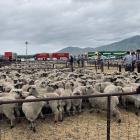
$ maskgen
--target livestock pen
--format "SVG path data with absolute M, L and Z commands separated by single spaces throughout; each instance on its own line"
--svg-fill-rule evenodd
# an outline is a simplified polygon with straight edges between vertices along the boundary
M 0 101 L 0 105 L 5 104 L 19 103 L 28 102 L 33 102 L 46 101 L 57 100 L 74 99 L 78 99 L 99 98 L 106 97 L 107 101 L 107 113 L 105 118 L 102 114 L 102 116 L 97 113 L 90 113 L 89 110 L 83 110 L 83 112 L 79 115 L 68 117 L 63 121 L 65 122 L 61 122 L 54 124 L 51 119 L 52 114 L 50 115 L 46 115 L 47 119 L 44 121 L 39 120 L 35 123 L 37 123 L 37 131 L 38 132 L 34 133 L 31 131 L 27 130 L 26 126 L 27 122 L 23 118 L 21 123 L 16 126 L 12 129 L 7 129 L 6 124 L 3 123 L 3 119 L 0 123 L 1 124 L 0 129 L 0 140 L 27 140 L 25 139 L 32 140 L 95 140 L 102 140 L 106 139 L 107 140 L 139 140 L 140 138 L 140 117 L 133 114 L 128 111 L 121 109 L 122 121 L 120 124 L 116 123 L 111 117 L 111 109 L 110 111 L 111 103 L 111 97 L 114 96 L 121 96 L 132 95 L 137 96 L 137 94 L 140 94 L 140 87 L 134 92 L 127 93 L 119 94 L 121 93 L 105 94 L 97 94 L 93 95 L 75 96 L 68 97 L 46 98 L 42 98 L 26 100 L 20 99 L 21 100 L 4 101 Z
M 2 71 L 9 70 L 7 71 L 14 70 L 18 70 L 16 71 L 25 70 L 39 70 L 56 69 L 62 69 L 67 68 L 71 70 L 72 69 L 71 66 L 70 66 L 68 61 L 58 61 L 60 60 L 54 61 L 29 61 L 29 59 L 26 63 L 26 61 L 20 62 L 15 62 L 11 63 L 8 67 L 5 65 L 2 67 L 0 69 Z M 108 72 L 117 71 L 122 72 L 124 71 L 124 67 L 121 61 L 119 60 L 107 60 L 105 61 L 103 66 L 99 67 L 97 63 L 95 62 L 97 61 L 93 61 L 91 62 L 87 60 L 87 64 L 83 67 L 78 67 L 78 64 L 74 63 L 73 68 L 76 69 L 82 68 L 85 69 L 91 69 L 96 72 L 98 73 L 99 72 Z

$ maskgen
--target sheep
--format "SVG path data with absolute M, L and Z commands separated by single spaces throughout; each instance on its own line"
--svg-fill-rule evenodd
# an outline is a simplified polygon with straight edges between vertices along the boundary
M 100 83 L 96 83 L 94 86 L 95 90 L 99 92 L 103 93 L 105 88 L 109 85 L 114 85 L 110 82 L 98 82 Z
M 54 114 L 54 121 L 55 123 L 59 121 L 59 120 L 62 121 L 63 121 L 63 114 L 62 116 L 63 111 L 61 103 L 61 101 L 57 100 L 50 100 L 52 101 L 48 101 L 48 105 L 51 109 Z M 52 98 L 55 97 L 53 98 L 58 97 L 60 96 L 55 92 L 50 92 L 44 95 L 45 98 Z
M 41 111 L 43 107 L 44 105 L 45 107 L 45 102 L 41 101 L 39 102 L 31 102 L 23 103 L 22 106 L 22 110 L 25 115 L 26 118 L 29 122 L 30 120 L 30 129 L 34 131 L 32 132 L 36 132 L 36 131 L 35 127 L 34 122 L 37 118 L 41 112 Z M 33 96 L 29 96 L 24 99 L 35 99 L 37 98 Z
M 106 86 L 103 92 L 106 93 L 112 93 L 110 94 L 117 93 L 122 93 L 123 91 L 122 87 L 113 85 L 109 84 L 111 85 Z
M 4 82 L 3 84 L 3 88 L 5 92 L 10 92 L 13 88 L 14 90 L 14 84 L 13 84 L 9 82 Z
M 133 87 L 137 86 L 136 84 L 140 81 L 139 79 L 140 75 L 137 73 L 130 73 L 128 72 L 124 73 L 120 73 L 116 72 L 111 74 L 105 73 L 95 73 L 91 70 L 80 68 L 82 69 L 77 69 L 73 72 L 70 71 L 70 69 L 60 69 L 42 70 L 38 71 L 37 69 L 35 70 L 34 68 L 43 68 L 50 67 L 50 65 L 48 66 L 43 62 L 35 62 L 34 66 L 30 63 L 26 64 L 14 65 L 6 67 L 7 68 L 14 68 L 16 67 L 21 69 L 20 72 L 21 73 L 14 71 L 9 72 L 4 69 L 5 72 L 1 72 L 0 77 L 0 98 L 2 97 L 9 96 L 9 92 L 12 88 L 18 88 L 19 84 L 23 85 L 22 90 L 22 97 L 27 98 L 31 96 L 34 96 L 34 98 L 57 97 L 81 95 L 88 95 L 89 90 L 86 89 L 90 88 L 94 88 L 95 92 L 92 91 L 90 94 L 95 94 L 95 93 L 99 94 L 121 92 L 121 89 L 126 87 L 127 86 Z M 84 102 L 85 100 L 78 99 L 71 99 L 69 100 L 50 101 L 44 106 L 49 106 L 52 110 L 55 115 L 54 120 L 58 122 L 59 116 L 63 118 L 62 112 L 64 112 L 64 106 L 66 107 L 66 111 L 69 115 L 70 113 L 70 109 L 74 110 L 74 114 L 77 106 L 78 107 L 80 112 L 81 110 L 81 106 L 86 105 L 88 104 Z M 97 98 L 97 99 L 102 101 L 98 101 L 97 100 L 99 107 L 102 102 L 106 104 L 106 98 Z M 134 98 L 133 102 L 137 109 L 139 105 L 139 100 Z M 130 101 L 124 96 L 122 96 L 125 102 Z M 116 112 L 118 111 L 117 109 L 114 102 L 114 107 Z M 116 101 L 116 105 L 117 107 L 117 101 L 116 97 L 112 97 Z M 106 108 L 100 107 L 97 108 L 101 109 L 106 110 Z M 29 66 L 32 70 L 26 70 Z M 17 82 L 23 82 L 18 84 Z M 111 81 L 109 82 L 104 82 L 106 81 Z M 72 84 L 75 86 L 70 86 Z M 138 96 L 134 96 L 132 97 L 136 97 Z M 86 100 L 87 101 L 89 102 L 89 100 Z M 122 87 L 117 87 L 120 86 Z M 119 121 L 119 116 L 118 118 Z
M 65 89 L 61 88 L 60 88 L 57 90 L 56 91 L 59 95 L 61 97 L 65 96 L 66 98 L 66 96 L 69 97 L 72 95 L 72 91 L 73 83 L 69 82 L 66 82 L 65 87 Z M 71 103 L 71 99 L 67 99 L 65 100 L 61 100 L 61 105 L 63 110 L 64 108 L 65 106 L 66 108 L 66 112 L 69 117 L 70 115 Z M 64 110 L 63 111 L 64 113 Z
M 103 110 L 107 111 L 107 97 L 101 97 L 103 98 L 97 97 L 95 98 L 89 98 L 89 102 L 91 106 L 91 107 L 101 109 L 99 110 Z M 120 113 L 117 107 L 118 103 L 119 105 L 119 101 L 118 97 L 112 96 L 111 99 L 111 114 L 116 116 L 116 117 L 119 124 L 121 122 Z M 86 89 L 86 93 L 89 95 L 100 94 L 104 94 L 102 93 L 101 93 L 95 90 L 92 86 L 88 86 Z
M 72 102 L 73 116 L 76 112 L 76 108 L 78 108 L 78 112 L 81 113 L 82 103 L 82 99 L 73 99 Z M 76 88 L 75 88 L 73 92 L 72 91 L 72 96 L 81 96 L 85 94 L 85 91 L 86 87 L 84 86 L 80 86 Z
M 28 95 L 30 95 L 41 98 L 50 98 L 51 96 L 51 98 L 55 97 L 59 97 L 59 95 L 55 92 L 48 92 L 44 89 L 37 88 L 37 87 L 33 85 L 33 87 L 32 85 L 29 91 L 30 94 Z M 55 116 L 54 121 L 55 122 L 57 122 L 59 120 L 59 116 L 61 121 L 63 120 L 62 111 L 61 105 L 61 101 L 57 100 L 50 100 L 52 101 L 48 101 L 48 104 Z
M 13 122 L 15 119 L 14 111 L 16 111 L 16 112 L 19 117 L 20 114 L 18 110 L 17 105 L 16 103 L 12 104 L 4 104 L 0 105 L 0 114 L 4 114 L 10 121 L 10 127 L 13 128 L 14 127 L 14 123 Z M 21 95 L 22 91 L 18 89 L 14 89 L 16 90 L 9 91 L 11 92 L 6 95 L 2 97 L 0 97 L 0 100 L 3 101 L 11 101 L 12 100 L 21 98 Z
M 116 80 L 116 78 L 115 78 L 111 75 L 106 75 L 108 76 L 104 76 L 103 79 L 104 82 L 112 82 Z
M 123 106 L 126 108 L 127 108 L 126 103 L 128 102 L 133 103 L 135 108 L 136 108 L 136 112 L 135 112 L 137 116 L 138 114 L 138 110 L 140 107 L 140 95 L 126 95 L 121 97 Z M 129 87 L 123 87 L 123 92 L 129 93 L 130 92 L 137 91 L 135 90 L 139 87 L 131 86 L 127 86 Z

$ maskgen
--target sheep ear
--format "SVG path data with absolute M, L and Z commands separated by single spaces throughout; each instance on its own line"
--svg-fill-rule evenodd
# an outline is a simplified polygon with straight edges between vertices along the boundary
M 53 87 L 56 89 L 58 89 L 58 86 L 56 85 Z
M 30 86 L 27 90 L 28 93 L 31 88 Z
M 74 86 L 74 84 L 75 83 L 71 82 L 71 85 Z

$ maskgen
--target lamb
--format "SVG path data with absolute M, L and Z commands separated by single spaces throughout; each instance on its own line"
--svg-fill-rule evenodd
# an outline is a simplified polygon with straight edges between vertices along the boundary
M 42 102 L 31 102 L 23 103 L 22 106 L 22 110 L 25 115 L 28 121 L 29 119 L 30 123 L 30 129 L 34 131 L 32 132 L 36 132 L 36 131 L 35 127 L 34 122 L 37 118 L 41 112 L 41 111 L 43 107 L 44 105 L 45 107 L 45 102 L 41 101 Z M 37 98 L 33 96 L 29 96 L 24 99 L 35 99 Z

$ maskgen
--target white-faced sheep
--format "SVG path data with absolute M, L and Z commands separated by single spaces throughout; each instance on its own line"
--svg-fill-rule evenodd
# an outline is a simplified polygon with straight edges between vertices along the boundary
M 133 103 L 136 109 L 136 113 L 138 116 L 140 105 L 140 95 L 126 95 L 121 97 L 123 106 L 126 108 L 127 108 L 127 107 L 126 103 L 129 102 L 129 103 Z M 127 93 L 131 92 L 135 92 L 138 87 L 134 86 L 130 86 L 126 87 L 123 87 L 123 92 Z
M 92 107 L 98 109 L 107 111 L 107 97 L 98 97 L 94 98 L 89 98 L 89 102 L 91 106 Z M 118 122 L 121 122 L 120 113 L 117 107 L 119 103 L 119 101 L 118 97 L 112 96 L 111 99 L 111 114 L 116 116 Z M 89 95 L 99 94 L 103 94 L 104 93 L 100 93 L 93 88 L 92 86 L 88 86 L 86 89 L 86 93 Z
M 60 97 L 70 97 L 72 94 L 73 84 L 74 83 L 70 82 L 67 81 L 65 85 L 65 89 L 61 88 L 59 88 L 55 91 L 59 94 Z M 65 106 L 66 108 L 66 112 L 69 117 L 70 115 L 71 104 L 72 100 L 70 99 L 64 99 L 66 100 L 61 100 L 62 109 L 64 109 Z M 63 111 L 64 113 L 64 110 Z
M 29 119 L 30 123 L 30 129 L 31 129 L 35 132 L 36 131 L 35 127 L 34 122 L 37 118 L 41 112 L 41 111 L 43 107 L 44 105 L 45 107 L 45 102 L 41 101 L 39 102 L 27 102 L 22 104 L 22 110 L 25 115 L 28 121 Z M 35 99 L 37 98 L 33 96 L 29 96 L 24 99 Z
M 48 92 L 44 89 L 37 88 L 36 86 L 31 86 L 30 91 L 29 89 L 30 95 L 36 96 L 34 97 L 45 98 L 52 98 L 59 97 L 59 95 L 55 92 Z M 59 117 L 61 121 L 63 119 L 62 114 L 61 101 L 57 100 L 52 100 L 47 102 L 48 104 L 55 116 L 55 121 L 56 123 L 59 119 Z
M 78 110 L 77 110 L 80 114 L 81 111 L 82 105 L 82 99 L 73 99 L 72 102 L 73 114 L 77 113 L 76 112 L 76 107 Z M 81 96 L 85 94 L 86 86 L 80 86 L 76 88 L 75 88 L 73 92 L 72 91 L 72 96 Z
M 10 121 L 10 125 L 12 129 L 14 127 L 14 123 L 13 122 L 15 119 L 14 111 L 16 111 L 17 115 L 19 116 L 20 113 L 19 112 L 17 107 L 19 106 L 15 103 L 11 104 L 4 104 L 0 105 L 0 114 L 4 114 Z M 0 100 L 3 101 L 11 101 L 12 100 L 21 98 L 22 91 L 18 89 L 14 89 L 16 90 L 9 91 L 11 92 L 5 95 L 7 96 L 0 97 Z

